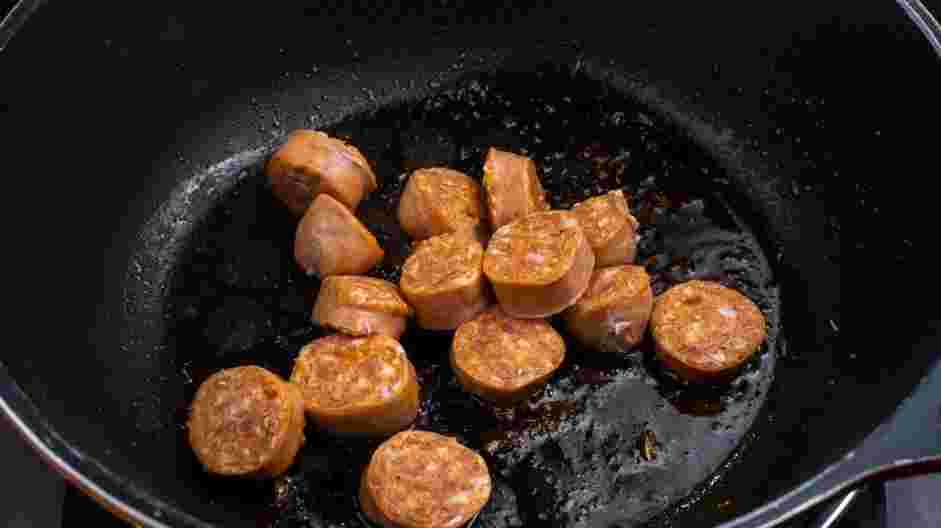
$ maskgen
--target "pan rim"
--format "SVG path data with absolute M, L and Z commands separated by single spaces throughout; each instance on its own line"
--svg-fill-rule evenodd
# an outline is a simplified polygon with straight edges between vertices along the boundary
M 941 60 L 941 24 L 932 12 L 925 6 L 921 0 L 897 0 L 897 3 L 911 21 L 920 31 L 937 54 Z
M 208 527 L 212 525 L 200 520 L 171 504 L 167 504 L 152 494 L 121 480 L 94 459 L 88 456 L 79 448 L 68 446 L 51 425 L 44 420 L 40 411 L 12 377 L 3 361 L 0 361 L 0 413 L 42 460 L 69 482 L 113 514 L 130 523 L 151 528 L 168 528 L 170 523 L 196 527 Z M 941 60 L 941 23 L 920 0 L 895 0 L 898 6 L 912 23 L 924 36 L 928 44 Z M 20 0 L 6 18 L 0 21 L 0 52 L 43 2 L 36 0 Z M 790 492 L 785 492 L 750 512 L 745 512 L 721 526 L 739 526 L 759 512 L 769 509 Z M 794 514 L 814 506 L 812 502 L 798 503 L 774 521 L 779 523 Z M 141 507 L 145 504 L 150 505 L 154 513 L 148 513 Z M 818 476 L 833 468 L 829 466 L 821 468 Z M 937 363 L 926 372 L 941 368 L 941 363 Z M 797 487 L 808 485 L 814 481 L 813 477 Z
M 208 527 L 212 526 L 171 505 L 164 503 L 146 491 L 134 489 L 126 483 L 119 482 L 115 475 L 99 464 L 94 458 L 86 456 L 80 449 L 73 447 L 66 449 L 55 444 L 65 442 L 52 427 L 42 419 L 41 412 L 10 375 L 5 364 L 0 360 L 0 414 L 41 459 L 46 464 L 53 469 L 70 484 L 76 486 L 79 490 L 113 515 L 133 525 L 151 528 L 171 528 L 157 517 L 166 517 L 174 523 L 181 522 L 187 526 Z M 140 507 L 141 503 L 152 504 L 156 513 L 148 514 Z

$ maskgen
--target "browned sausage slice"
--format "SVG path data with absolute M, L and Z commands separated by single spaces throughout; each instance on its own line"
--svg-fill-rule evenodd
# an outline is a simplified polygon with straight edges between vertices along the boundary
M 488 245 L 483 263 L 483 271 L 490 280 L 499 302 L 506 313 L 515 317 L 528 318 L 539 318 L 558 313 L 575 303 L 587 288 L 596 259 L 587 240 L 573 213 L 565 211 L 552 211 L 532 214 L 504 226 L 495 232 Z
M 754 354 L 766 337 L 766 324 L 763 314 L 752 301 L 740 293 L 717 283 L 695 280 L 672 287 L 658 297 L 653 310 L 651 321 L 651 330 L 655 340 L 657 356 L 665 365 L 684 378 L 692 380 L 704 380 L 722 377 L 732 372 Z
M 422 241 L 404 263 L 400 284 L 403 294 L 415 310 L 418 324 L 423 328 L 435 330 L 451 330 L 484 310 L 490 301 L 481 266 L 483 255 L 483 245 L 468 231 L 436 236 Z
M 506 224 L 534 212 L 544 211 L 549 209 L 544 190 L 539 179 L 535 164 L 530 158 L 499 150 L 491 147 L 485 160 L 483 182 L 491 227 L 494 231 Z
M 322 194 L 317 197 L 304 215 L 297 228 L 294 247 L 295 259 L 301 268 L 308 274 L 323 277 L 331 275 L 358 274 L 364 273 L 381 262 L 384 253 L 375 238 L 347 207 L 329 195 Z
M 380 279 L 356 276 L 329 276 L 322 282 L 312 314 L 312 322 L 352 336 L 361 336 L 380 334 L 398 339 L 406 329 L 407 318 L 413 315 L 413 310 L 404 300 L 395 284 Z
M 333 335 L 318 339 L 303 347 L 295 361 L 290 381 L 301 388 L 308 416 L 322 429 L 339 434 L 378 436 L 388 435 L 403 429 L 413 422 L 418 412 L 418 385 L 415 371 L 402 346 L 394 339 L 381 335 L 358 338 L 340 335 Z
M 460 326 L 455 333 L 451 350 L 450 361 L 458 382 L 467 391 L 498 403 L 507 403 L 524 399 L 542 387 L 563 362 L 565 355 L 565 343 L 559 334 L 543 319 L 519 319 L 508 316 L 497 305 Z
M 192 403 L 188 423 L 189 442 L 197 458 L 208 472 L 220 475 L 263 478 L 276 476 L 287 470 L 304 440 L 304 409 L 302 396 L 298 389 L 267 370 L 252 365 L 218 371 L 201 384 Z
M 480 185 L 470 177 L 460 172 L 445 168 L 418 169 L 411 175 L 400 199 L 398 210 L 398 220 L 403 230 L 412 238 L 419 240 L 480 225 L 484 214 Z
M 377 188 L 376 177 L 362 153 L 355 147 L 328 136 L 324 132 L 309 130 L 298 130 L 291 133 L 282 147 L 272 157 L 265 168 L 274 195 L 286 205 L 290 211 L 299 216 L 303 214 L 318 194 L 323 193 L 331 195 L 349 208 L 354 210 L 365 195 Z
M 649 276 L 642 266 L 626 265 L 595 270 L 585 295 L 573 306 L 565 312 L 566 328 L 581 342 L 598 350 L 608 352 L 627 351 L 639 344 L 645 334 L 651 314 L 653 299 Z
M 590 198 L 575 205 L 572 210 L 575 214 L 589 241 L 596 257 L 596 267 L 601 268 L 633 263 L 635 257 L 637 220 L 630 214 L 627 202 L 622 191 L 616 190 L 604 195 Z
M 488 467 L 480 455 L 458 443 L 456 439 L 426 431 L 404 431 L 383 442 L 373 454 L 361 480 L 359 497 L 363 513 L 371 520 L 384 528 L 461 528 L 482 509 L 489 499 L 492 485 Z

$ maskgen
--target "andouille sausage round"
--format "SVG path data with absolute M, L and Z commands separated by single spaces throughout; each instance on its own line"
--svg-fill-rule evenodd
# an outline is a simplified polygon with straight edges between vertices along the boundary
M 208 472 L 219 475 L 259 478 L 275 477 L 289 468 L 304 440 L 303 432 L 305 423 L 303 399 L 299 389 L 283 380 L 275 374 L 257 366 L 245 366 L 217 371 L 201 384 L 191 405 L 187 426 L 189 443 L 198 460 Z
M 603 195 L 590 198 L 575 205 L 572 209 L 586 235 L 596 257 L 595 267 L 601 268 L 633 263 L 636 252 L 636 230 L 639 224 L 629 211 L 627 201 L 622 191 L 616 190 Z
M 490 282 L 502 308 L 509 315 L 522 318 L 539 318 L 558 313 L 575 303 L 586 290 L 595 264 L 594 254 L 574 214 L 567 211 L 551 211 L 531 214 L 502 227 L 492 235 L 483 260 L 483 270 Z
M 432 330 L 451 330 L 480 313 L 490 304 L 490 295 L 482 272 L 483 246 L 473 231 L 465 231 L 436 236 L 422 241 L 404 263 L 400 283 L 402 293 L 415 310 L 418 326 Z
M 486 463 L 480 455 L 458 443 L 456 439 L 427 431 L 403 431 L 385 441 L 373 454 L 361 478 L 359 496 L 361 507 L 367 518 L 384 528 L 458 528 L 463 526 L 479 512 L 489 499 L 492 487 L 491 478 Z
M 410 176 L 400 199 L 397 214 L 400 226 L 411 238 L 419 240 L 442 234 L 460 230 L 476 228 L 485 220 L 481 187 L 477 182 L 465 174 L 458 171 L 445 168 L 429 168 L 415 171 Z
M 357 148 L 322 132 L 311 130 L 296 130 L 289 135 L 286 142 L 274 154 L 266 165 L 266 172 L 274 195 L 281 201 L 297 216 L 302 216 L 318 194 L 329 194 L 353 211 L 365 195 L 377 188 L 376 177 L 367 160 Z
M 402 297 L 397 286 L 390 282 L 375 278 L 346 275 L 329 276 L 322 281 L 311 317 L 312 321 L 320 325 L 351 336 L 361 336 L 380 334 L 398 339 L 406 329 L 407 319 L 415 313 Z
M 318 339 L 303 347 L 295 361 L 290 381 L 300 387 L 308 416 L 322 429 L 342 435 L 384 436 L 400 431 L 412 423 L 417 415 L 419 387 L 414 367 L 408 359 L 402 346 L 389 336 L 379 335 L 358 338 L 340 335 L 333 335 Z
M 670 288 L 657 298 L 651 318 L 651 329 L 655 342 L 656 355 L 667 367 L 685 379 L 699 381 L 720 378 L 732 372 L 756 352 L 767 335 L 765 318 L 759 308 L 749 299 L 737 291 L 714 282 L 694 280 Z
M 608 352 L 627 351 L 639 344 L 645 335 L 653 305 L 653 295 L 648 274 L 642 266 L 626 265 L 595 270 L 587 290 L 577 303 L 564 312 L 566 327 L 572 335 L 584 344 L 599 351 Z
M 297 226 L 294 249 L 295 259 L 299 266 L 309 275 L 317 275 L 321 277 L 364 273 L 381 262 L 384 253 L 376 239 L 346 206 L 327 194 L 320 194 L 313 202 Z
M 488 151 L 483 168 L 483 182 L 490 225 L 493 230 L 531 213 L 548 210 L 549 206 L 534 163 L 530 158 L 491 147 Z
M 466 391 L 497 403 L 509 403 L 525 399 L 541 388 L 562 363 L 565 357 L 565 344 L 561 336 L 543 319 L 520 319 L 507 316 L 499 306 L 495 306 L 457 328 L 452 343 L 450 361 L 458 382 Z

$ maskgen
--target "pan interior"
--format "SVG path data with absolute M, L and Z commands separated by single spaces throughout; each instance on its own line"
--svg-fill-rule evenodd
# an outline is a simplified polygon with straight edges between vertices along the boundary
M 486 456 L 494 479 L 494 494 L 476 522 L 483 526 L 602 526 L 640 523 L 697 498 L 747 447 L 750 432 L 772 382 L 780 325 L 780 295 L 763 247 L 734 206 L 734 190 L 715 160 L 626 96 L 585 75 L 549 65 L 527 72 L 504 71 L 466 77 L 424 99 L 366 110 L 324 129 L 357 145 L 372 163 L 381 185 L 356 211 L 385 248 L 387 258 L 372 275 L 396 281 L 409 246 L 394 217 L 406 173 L 416 168 L 445 164 L 480 179 L 483 155 L 490 145 L 524 153 L 536 160 L 553 207 L 562 208 L 611 189 L 623 189 L 641 225 L 638 259 L 653 276 L 655 293 L 692 278 L 716 280 L 741 290 L 758 304 L 770 322 L 768 343 L 727 387 L 685 388 L 664 375 L 652 358 L 649 339 L 631 354 L 600 358 L 567 339 L 568 359 L 543 393 L 512 409 L 496 409 L 467 396 L 458 388 L 446 359 L 451 336 L 410 327 L 401 340 L 419 373 L 423 405 L 416 427 L 453 435 Z M 185 444 L 186 407 L 199 384 L 212 372 L 237 365 L 258 364 L 287 377 L 300 346 L 324 334 L 308 320 L 319 283 L 298 271 L 292 256 L 295 222 L 269 194 L 262 171 L 270 148 L 239 155 L 195 176 L 174 199 L 188 203 L 182 215 L 162 214 L 146 228 L 178 234 L 162 293 L 164 331 L 160 350 L 169 355 L 186 390 L 165 394 L 157 406 L 175 405 L 174 420 L 150 428 L 170 438 L 191 493 L 229 513 L 265 526 L 359 526 L 355 491 L 373 444 L 333 439 L 308 427 L 306 444 L 289 473 L 273 482 L 257 483 L 217 480 L 203 474 Z

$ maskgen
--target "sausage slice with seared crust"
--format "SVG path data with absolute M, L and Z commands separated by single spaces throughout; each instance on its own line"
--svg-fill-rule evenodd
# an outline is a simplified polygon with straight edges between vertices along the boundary
M 281 201 L 297 216 L 302 216 L 318 194 L 329 194 L 353 211 L 365 195 L 377 188 L 376 176 L 360 151 L 355 147 L 319 131 L 309 130 L 296 130 L 290 134 L 283 146 L 278 149 L 266 165 L 266 173 L 274 195 Z
M 631 265 L 621 266 L 599 269 L 594 272 L 587 291 L 579 301 L 565 312 L 566 327 L 573 336 L 586 345 L 600 351 L 607 352 L 627 351 L 640 343 L 646 331 L 652 310 L 653 298 L 649 276 L 643 267 Z
M 565 357 L 565 344 L 561 336 L 543 319 L 519 319 L 508 316 L 497 305 L 460 326 L 455 333 L 451 348 L 450 361 L 458 382 L 466 391 L 497 403 L 509 403 L 526 398 L 541 388 L 562 363 Z
M 630 214 L 627 202 L 622 191 L 618 190 L 603 195 L 590 198 L 575 205 L 572 209 L 587 237 L 596 257 L 595 267 L 601 268 L 633 263 L 636 251 L 636 230 L 639 224 L 635 218 Z
M 422 241 L 404 263 L 400 283 L 402 293 L 415 310 L 418 326 L 432 330 L 451 330 L 480 313 L 491 301 L 482 272 L 483 246 L 472 230 L 436 236 Z
M 680 376 L 688 380 L 701 381 L 722 378 L 733 372 L 758 350 L 767 335 L 765 318 L 759 308 L 749 299 L 737 291 L 714 282 L 694 280 L 670 288 L 657 298 L 651 318 L 651 329 L 655 341 L 656 355 L 661 362 Z
M 483 262 L 483 270 L 490 282 L 501 306 L 508 315 L 523 318 L 542 318 L 562 311 L 576 302 L 586 290 L 596 260 L 588 241 L 573 213 L 565 211 L 552 211 L 532 214 L 499 228 L 491 237 Z
M 198 460 L 208 472 L 219 475 L 260 478 L 273 477 L 285 472 L 293 462 L 296 454 L 304 441 L 304 410 L 303 399 L 299 390 L 276 375 L 262 368 L 254 366 L 245 366 L 217 371 L 201 384 L 191 405 L 188 423 L 188 441 Z
M 383 528 L 460 528 L 473 518 L 489 500 L 492 484 L 488 468 L 480 455 L 458 443 L 456 439 L 426 431 L 404 431 L 383 442 L 373 454 L 361 478 L 359 496 L 361 508 L 366 517 Z
M 329 195 L 322 194 L 317 197 L 304 215 L 296 230 L 294 250 L 296 263 L 308 274 L 323 277 L 334 275 L 362 274 L 380 263 L 384 254 L 377 240 L 347 207 Z
M 445 168 L 430 168 L 417 170 L 411 174 L 399 202 L 397 215 L 400 226 L 413 239 L 420 240 L 449 232 L 478 227 L 484 219 L 484 212 L 480 185 L 470 177 L 460 172 Z
M 414 367 L 408 359 L 402 346 L 394 339 L 381 335 L 358 338 L 340 335 L 333 335 L 318 339 L 303 347 L 295 361 L 291 381 L 301 389 L 307 414 L 322 429 L 339 434 L 378 436 L 389 435 L 405 428 L 414 421 L 418 411 L 418 385 Z
M 491 229 L 496 230 L 506 224 L 523 217 L 531 213 L 548 210 L 549 206 L 533 160 L 527 157 L 496 149 L 491 147 L 486 157 L 483 169 L 483 184 Z
M 380 334 L 398 339 L 406 329 L 407 318 L 413 315 L 413 310 L 402 297 L 396 285 L 384 280 L 367 277 L 345 275 L 329 276 L 322 281 L 311 319 L 315 323 L 351 336 L 361 336 Z

